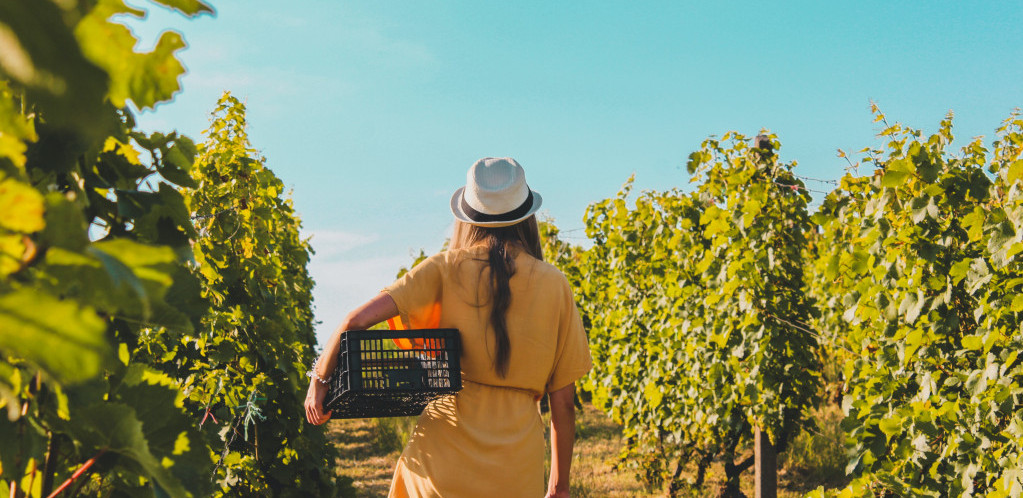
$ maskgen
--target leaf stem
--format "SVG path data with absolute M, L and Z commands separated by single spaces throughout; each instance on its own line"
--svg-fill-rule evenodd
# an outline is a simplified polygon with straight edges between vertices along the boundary
M 96 461 L 100 457 L 105 453 L 106 449 L 102 449 L 94 456 L 87 461 L 54 491 L 47 496 L 47 498 L 54 498 L 66 489 L 78 478 L 88 471 L 88 470 Z

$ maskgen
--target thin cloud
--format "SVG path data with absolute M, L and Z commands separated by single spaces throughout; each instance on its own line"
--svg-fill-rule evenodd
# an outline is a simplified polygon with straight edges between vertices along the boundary
M 316 257 L 309 263 L 309 270 L 316 283 L 313 292 L 315 308 L 314 313 L 317 322 L 316 333 L 319 344 L 323 344 L 345 316 L 355 308 L 379 293 L 381 289 L 393 281 L 399 268 L 410 263 L 407 255 L 386 257 L 375 257 L 329 261 Z
M 330 229 L 321 229 L 303 233 L 303 237 L 310 237 L 310 243 L 316 252 L 313 258 L 314 261 L 321 261 L 325 262 L 334 260 L 339 256 L 356 248 L 368 245 L 381 239 L 379 234 L 366 234 Z
M 242 67 L 227 71 L 208 68 L 202 71 L 191 72 L 186 75 L 183 84 L 202 92 L 211 90 L 219 92 L 228 89 L 235 93 L 245 95 L 267 95 L 279 97 L 286 95 L 291 96 L 301 95 L 310 92 L 317 92 L 329 90 L 333 95 L 345 91 L 345 84 L 334 78 L 310 74 L 303 74 L 289 69 L 267 66 L 262 67 Z
M 355 51 L 382 65 L 402 67 L 415 66 L 421 68 L 434 66 L 437 62 L 437 57 L 428 47 L 423 44 L 386 35 L 380 27 L 361 20 L 357 25 L 351 26 L 342 35 L 344 46 L 350 47 L 349 51 Z

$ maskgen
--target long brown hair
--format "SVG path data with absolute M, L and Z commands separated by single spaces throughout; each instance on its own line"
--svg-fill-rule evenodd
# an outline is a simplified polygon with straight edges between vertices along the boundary
M 510 346 L 506 318 L 511 298 L 509 282 L 516 270 L 514 262 L 515 255 L 521 250 L 539 260 L 543 260 L 541 243 L 536 217 L 532 216 L 514 225 L 502 227 L 484 227 L 473 225 L 456 220 L 454 230 L 449 249 L 467 248 L 483 243 L 487 248 L 487 265 L 483 268 L 489 268 L 490 293 L 492 306 L 490 320 L 496 339 L 496 354 L 494 360 L 495 371 L 501 378 L 506 377 L 510 355 Z

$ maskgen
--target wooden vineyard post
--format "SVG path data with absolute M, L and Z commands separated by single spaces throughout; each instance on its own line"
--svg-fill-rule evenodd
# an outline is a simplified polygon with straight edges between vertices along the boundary
M 760 498 L 776 498 L 777 494 L 777 457 L 774 446 L 771 442 L 767 434 L 763 432 L 760 428 L 755 428 L 755 497 Z
M 777 456 L 775 448 L 767 434 L 759 427 L 755 427 L 755 498 L 777 498 Z M 755 147 L 761 150 L 761 160 L 770 160 L 773 150 L 772 144 L 766 135 L 758 135 L 755 139 Z

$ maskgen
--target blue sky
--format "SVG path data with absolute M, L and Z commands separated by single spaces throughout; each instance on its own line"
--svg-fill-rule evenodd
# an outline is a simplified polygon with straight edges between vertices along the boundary
M 950 109 L 954 111 L 957 143 L 992 132 L 1023 99 L 1023 2 L 671 2 L 455 2 L 213 0 L 218 15 L 189 21 L 155 6 L 146 22 L 132 24 L 147 46 L 163 28 L 182 31 L 190 47 L 179 54 L 189 70 L 177 99 L 139 117 L 141 126 L 153 130 L 178 130 L 199 140 L 218 97 L 226 89 L 247 102 L 251 141 L 289 187 L 317 254 L 311 263 L 321 343 L 346 313 L 386 285 L 419 248 L 436 252 L 452 227 L 447 202 L 476 158 L 512 155 L 525 167 L 530 185 L 544 196 L 544 210 L 565 230 L 579 229 L 587 204 L 613 195 L 633 172 L 639 189 L 665 189 L 689 184 L 683 161 L 708 136 L 735 130 L 751 135 L 766 127 L 780 136 L 782 159 L 798 161 L 798 174 L 831 180 L 842 176 L 845 162 L 835 156 L 836 147 L 854 151 L 877 142 L 868 103 L 875 100 L 890 119 L 930 132 Z

